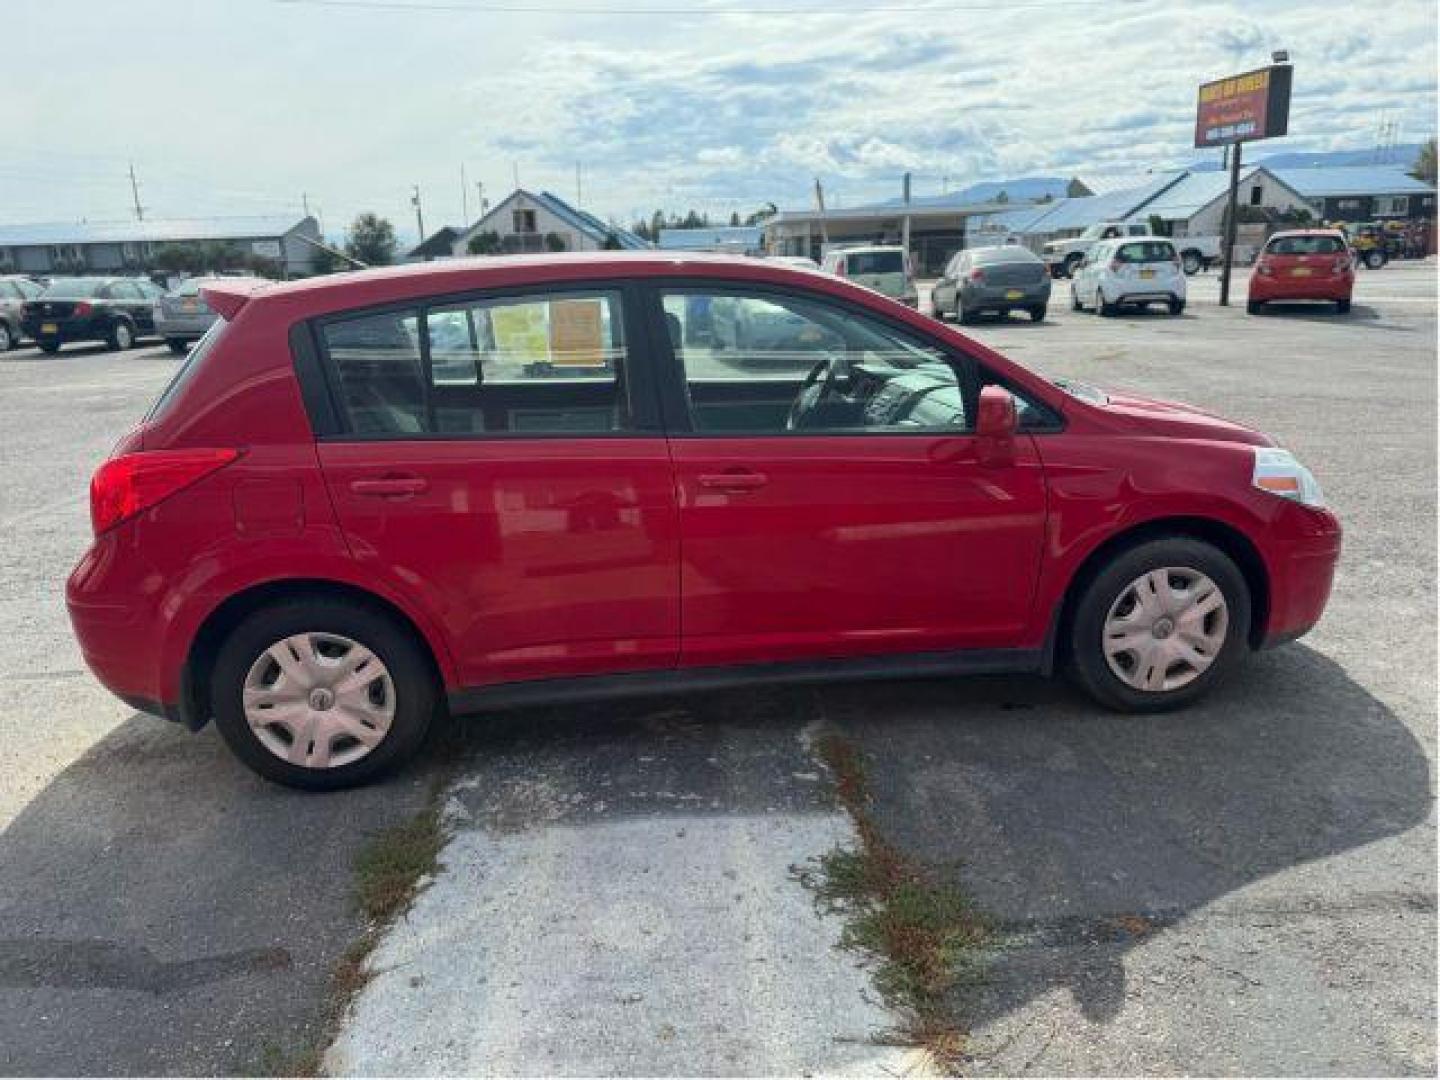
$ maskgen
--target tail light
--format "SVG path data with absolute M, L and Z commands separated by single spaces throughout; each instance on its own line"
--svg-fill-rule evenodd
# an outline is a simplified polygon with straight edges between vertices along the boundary
M 1263 258 L 1256 263 L 1256 272 L 1261 275 L 1265 276 L 1269 276 L 1273 274 L 1273 265 L 1267 260 Z
M 1118 258 L 1111 260 L 1108 266 L 1109 272 L 1117 274 L 1121 271 L 1123 264 Z
M 971 281 L 979 283 L 984 281 L 984 273 L 983 269 L 977 267 L 971 271 L 969 277 Z
M 125 454 L 106 461 L 95 473 L 90 486 L 92 528 L 97 537 L 234 461 L 240 456 L 240 451 L 232 448 L 140 452 Z
M 1350 260 L 1344 256 L 1337 258 L 1332 268 L 1333 275 L 1344 275 L 1350 268 Z
M 82 317 L 90 315 L 93 309 L 91 304 L 84 301 L 77 302 L 73 309 L 73 315 Z
M 843 278 L 847 277 L 846 264 L 846 260 L 842 258 L 836 262 L 835 271 L 836 275 Z

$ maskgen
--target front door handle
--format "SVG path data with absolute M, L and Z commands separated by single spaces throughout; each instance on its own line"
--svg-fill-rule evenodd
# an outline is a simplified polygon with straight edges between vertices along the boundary
M 391 476 L 382 478 L 353 480 L 350 484 L 350 490 L 359 496 L 397 499 L 411 497 L 428 489 L 428 481 L 420 477 L 412 476 Z
M 713 474 L 700 474 L 697 479 L 700 486 L 731 493 L 740 493 L 758 490 L 768 484 L 768 478 L 765 474 L 746 470 Z

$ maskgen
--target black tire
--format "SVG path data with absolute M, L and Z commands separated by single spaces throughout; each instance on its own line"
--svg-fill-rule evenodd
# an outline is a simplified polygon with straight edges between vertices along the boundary
M 1033 322 L 1040 322 L 1045 319 L 1047 311 L 1046 305 L 1034 305 L 1027 309 L 1030 317 Z
M 956 305 L 956 321 L 961 324 L 966 325 L 973 325 L 976 321 L 977 313 L 967 310 L 957 296 Z
M 1263 301 L 1251 300 L 1247 302 L 1247 313 L 1251 315 L 1257 315 L 1261 313 L 1264 303 Z
M 38 348 L 43 352 L 47 354 L 54 354 L 58 353 L 61 347 L 61 343 L 57 340 L 49 340 L 41 339 L 36 342 Z
M 1365 266 L 1370 269 L 1378 269 L 1384 267 L 1387 261 L 1387 257 L 1382 251 L 1376 250 L 1371 250 L 1365 254 L 1364 259 Z
M 1114 317 L 1118 315 L 1120 310 L 1119 304 L 1107 301 L 1104 297 L 1103 291 L 1097 291 L 1097 298 L 1096 309 L 1099 314 L 1104 317 Z
M 1174 317 L 1179 317 L 1185 310 L 1186 305 L 1185 301 L 1177 299 L 1173 299 L 1167 302 L 1169 313 Z
M 1073 279 L 1076 268 L 1083 260 L 1083 254 L 1073 253 L 1066 257 L 1063 266 L 1064 276 Z
M 1083 306 L 1072 285 L 1071 292 L 1071 310 L 1075 312 L 1079 312 L 1083 310 Z
M 108 347 L 112 350 L 125 350 L 131 348 L 135 342 L 135 327 L 126 319 L 117 319 L 108 330 L 106 340 Z
M 166 343 L 170 350 L 177 355 L 183 355 L 187 353 L 189 345 L 185 340 L 177 338 L 167 338 Z
M 1199 253 L 1193 250 L 1182 253 L 1182 268 L 1184 273 L 1188 276 L 1193 276 L 1201 270 L 1203 266 L 1203 260 Z
M 0 353 L 7 352 L 17 347 L 19 339 L 19 334 L 6 323 L 0 320 Z
M 339 599 L 304 596 L 271 604 L 249 615 L 232 631 L 219 650 L 210 678 L 212 708 L 218 730 L 234 754 L 247 766 L 266 779 L 290 787 L 313 791 L 334 790 L 361 785 L 403 764 L 421 748 L 436 710 L 437 686 L 432 662 L 412 633 L 381 612 L 363 604 Z M 307 632 L 340 634 L 370 649 L 388 669 L 395 692 L 394 714 L 384 739 L 361 759 L 333 768 L 309 768 L 289 763 L 267 749 L 253 733 L 245 717 L 241 691 L 250 668 L 266 649 L 288 636 Z
M 1336 310 L 1338 314 L 1348 314 L 1351 310 L 1352 303 L 1350 299 L 1343 299 L 1336 301 Z
M 1144 541 L 1117 553 L 1085 583 L 1074 607 L 1067 640 L 1069 672 L 1080 687 L 1097 702 L 1116 711 L 1142 713 L 1163 711 L 1187 705 L 1208 692 L 1247 652 L 1251 617 L 1251 597 L 1243 574 L 1229 557 L 1209 543 L 1185 536 L 1173 536 Z M 1223 644 L 1211 665 L 1186 685 L 1167 691 L 1143 691 L 1128 686 L 1111 670 L 1102 649 L 1104 623 L 1111 609 L 1131 583 L 1149 571 L 1168 567 L 1196 570 L 1208 576 L 1219 588 L 1228 606 L 1228 624 Z

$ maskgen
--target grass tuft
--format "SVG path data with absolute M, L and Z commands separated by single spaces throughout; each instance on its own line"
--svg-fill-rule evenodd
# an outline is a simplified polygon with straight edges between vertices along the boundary
M 994 933 L 990 924 L 960 889 L 931 875 L 888 843 L 872 820 L 863 756 L 853 743 L 835 733 L 818 739 L 817 750 L 833 774 L 838 799 L 855 822 L 860 843 L 856 849 L 837 849 L 821 857 L 815 869 L 802 872 L 801 879 L 828 909 L 845 914 L 847 921 L 841 944 L 870 958 L 876 963 L 875 984 L 886 1003 L 906 1018 L 898 1036 L 903 1041 L 924 1048 L 938 1068 L 955 1074 L 964 1060 L 965 1038 L 950 1005 L 950 994 L 961 982 L 978 980 L 984 971 L 983 955 Z
M 426 878 L 434 874 L 438 867 L 438 855 L 445 842 L 438 799 L 432 799 L 429 806 L 413 818 L 384 830 L 371 839 L 357 857 L 355 867 L 355 897 L 358 908 L 369 922 L 387 923 L 408 907 Z

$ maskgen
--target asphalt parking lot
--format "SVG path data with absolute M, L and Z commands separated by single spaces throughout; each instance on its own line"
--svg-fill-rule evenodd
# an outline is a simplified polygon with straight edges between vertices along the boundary
M 848 836 L 810 745 L 820 729 L 848 736 L 867 754 L 877 824 L 907 854 L 956 878 L 1003 929 L 988 977 L 957 1003 L 970 1029 L 970 1073 L 1435 1074 L 1436 267 L 1433 261 L 1362 272 L 1351 314 L 1295 305 L 1248 317 L 1242 305 L 1219 309 L 1214 274 L 1194 278 L 1186 314 L 1072 314 L 1060 281 L 1046 321 L 984 321 L 968 332 L 1042 372 L 1189 402 L 1267 430 L 1315 471 L 1346 527 L 1346 548 L 1326 621 L 1302 643 L 1259 656 L 1206 703 L 1179 714 L 1140 720 L 1103 714 L 1063 684 L 1016 678 L 844 685 L 515 712 L 470 720 L 447 808 L 455 833 L 440 878 L 379 951 L 380 976 L 363 992 L 329 1059 L 332 1069 L 358 1072 L 705 1073 L 872 1071 L 898 1064 L 869 1038 L 886 1022 L 859 969 L 786 871 Z M 272 1068 L 318 1037 L 327 975 L 361 928 L 350 902 L 352 858 L 370 834 L 415 812 L 440 764 L 437 753 L 396 779 L 363 791 L 311 798 L 264 785 L 227 756 L 212 728 L 195 737 L 125 709 L 86 673 L 65 621 L 61 584 L 87 542 L 87 475 L 176 370 L 163 345 L 118 354 L 76 345 L 51 358 L 28 348 L 0 356 L 0 610 L 7 633 L 0 652 L 0 904 L 0 1071 L 22 1074 L 237 1072 Z

